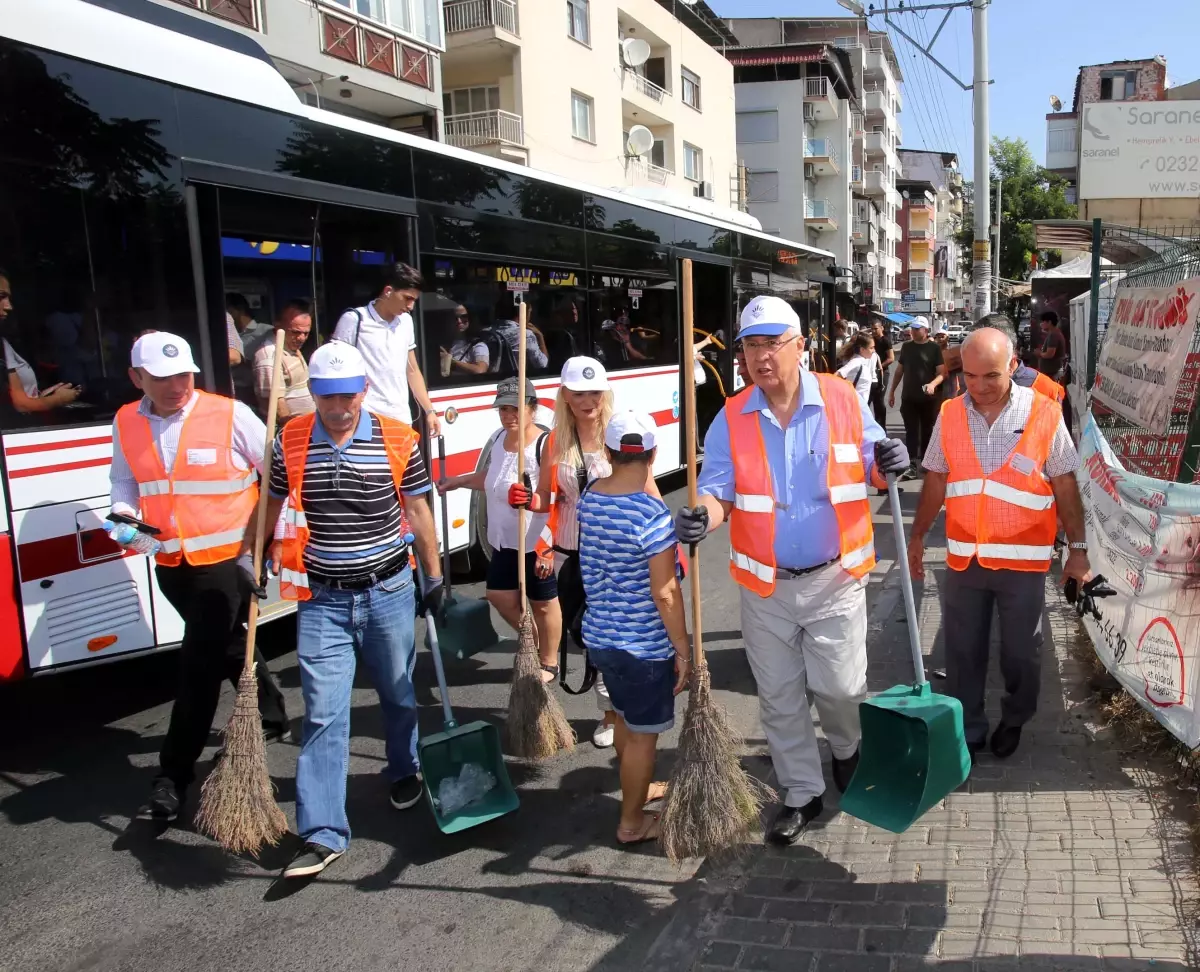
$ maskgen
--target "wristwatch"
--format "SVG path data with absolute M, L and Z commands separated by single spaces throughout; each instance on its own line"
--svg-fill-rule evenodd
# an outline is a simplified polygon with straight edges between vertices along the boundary
M 1076 542 L 1070 542 L 1068 546 L 1070 550 L 1076 550 L 1086 552 L 1089 548 L 1087 541 L 1078 541 Z

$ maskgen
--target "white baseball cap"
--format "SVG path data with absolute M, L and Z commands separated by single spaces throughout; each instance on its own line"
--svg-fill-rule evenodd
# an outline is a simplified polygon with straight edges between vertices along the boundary
M 649 452 L 655 448 L 657 426 L 653 418 L 645 413 L 628 410 L 613 414 L 605 430 L 605 445 L 614 452 L 633 454 Z
M 174 334 L 163 331 L 153 331 L 138 338 L 132 346 L 131 355 L 131 363 L 133 367 L 143 369 L 155 378 L 164 378 L 186 373 L 199 373 L 200 369 L 195 364 L 190 347 L 186 340 Z
M 334 340 L 320 346 L 312 355 L 309 362 L 309 387 L 311 394 L 319 396 L 357 394 L 366 388 L 366 364 L 361 354 L 355 346 L 338 340 Z
M 606 370 L 598 360 L 585 356 L 575 356 L 566 360 L 561 373 L 562 386 L 574 392 L 607 391 L 609 387 Z
M 913 328 L 920 328 L 929 329 L 930 325 L 928 320 L 926 317 L 918 315 L 909 322 L 908 327 Z
M 738 339 L 755 336 L 779 336 L 792 329 L 800 330 L 801 325 L 798 315 L 788 303 L 782 299 L 774 296 L 760 296 L 753 299 L 741 312 Z

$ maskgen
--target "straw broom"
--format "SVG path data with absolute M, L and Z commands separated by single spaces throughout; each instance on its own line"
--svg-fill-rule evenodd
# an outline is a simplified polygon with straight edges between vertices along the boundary
M 521 507 L 518 511 L 518 576 L 522 610 L 518 631 L 518 649 L 514 661 L 510 698 L 505 727 L 505 740 L 510 753 L 520 758 L 539 760 L 553 756 L 561 750 L 573 750 L 574 733 L 559 703 L 543 680 L 534 624 L 527 595 L 526 580 L 526 509 Z M 517 482 L 524 482 L 525 464 L 524 415 L 525 403 L 527 306 L 523 300 L 519 306 L 518 394 L 519 402 Z
M 195 820 L 198 828 L 230 852 L 257 855 L 264 845 L 275 845 L 287 830 L 287 819 L 275 801 L 274 788 L 266 763 L 265 746 L 259 711 L 255 658 L 256 633 L 260 600 L 252 595 L 249 610 L 244 667 L 240 678 L 233 712 L 223 732 L 225 751 L 203 784 L 199 808 Z M 274 363 L 266 428 L 266 443 L 263 469 L 270 469 L 283 358 L 284 330 L 276 332 Z M 256 512 L 254 558 L 255 578 L 261 576 L 266 514 L 268 496 L 265 484 L 261 490 Z
M 743 770 L 739 757 L 742 742 L 730 724 L 725 709 L 712 699 L 710 677 L 703 651 L 700 570 L 695 544 L 691 546 L 690 573 L 693 640 L 693 669 L 689 699 L 675 762 L 660 820 L 660 843 L 671 862 L 723 852 L 745 840 L 758 827 L 762 802 L 775 798 L 773 791 Z M 688 504 L 698 506 L 695 379 L 691 359 L 683 361 L 685 404 Z M 692 261 L 682 260 L 683 334 L 693 335 Z M 689 344 L 694 354 L 694 336 Z

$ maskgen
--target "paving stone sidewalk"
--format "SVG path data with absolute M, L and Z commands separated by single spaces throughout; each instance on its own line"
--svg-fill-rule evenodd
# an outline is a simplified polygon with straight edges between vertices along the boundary
M 1015 756 L 1003 762 L 983 753 L 969 781 L 902 835 L 888 834 L 840 813 L 832 785 L 826 795 L 824 816 L 792 848 L 753 847 L 737 861 L 708 866 L 702 889 L 681 906 L 650 952 L 645 970 L 786 970 L 790 972 L 905 972 L 910 969 L 980 972 L 1003 969 L 1122 970 L 1183 970 L 1197 967 L 1195 907 L 1199 900 L 1180 823 L 1160 815 L 1150 795 L 1159 782 L 1140 754 L 1121 752 L 1114 741 L 1096 728 L 1083 684 L 1086 675 L 1067 649 L 1079 628 L 1049 578 L 1041 705 Z M 875 605 L 869 638 L 871 690 L 911 679 L 911 665 L 897 572 L 893 569 Z M 938 581 L 944 572 L 944 552 L 929 548 L 926 581 L 918 590 L 921 639 L 931 669 L 939 667 L 942 653 Z M 994 645 L 989 702 L 994 726 L 1001 692 Z

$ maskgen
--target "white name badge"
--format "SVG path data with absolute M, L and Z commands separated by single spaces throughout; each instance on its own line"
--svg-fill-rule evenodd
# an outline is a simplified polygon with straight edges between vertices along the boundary
M 853 463 L 859 461 L 860 457 L 860 452 L 858 447 L 850 443 L 836 443 L 832 445 L 834 460 L 839 463 Z
M 1013 469 L 1017 472 L 1023 475 L 1031 475 L 1037 470 L 1037 464 L 1031 459 L 1019 453 L 1014 453 L 1009 462 Z
M 188 465 L 204 466 L 217 464 L 217 449 L 188 449 L 186 452 L 186 460 Z

